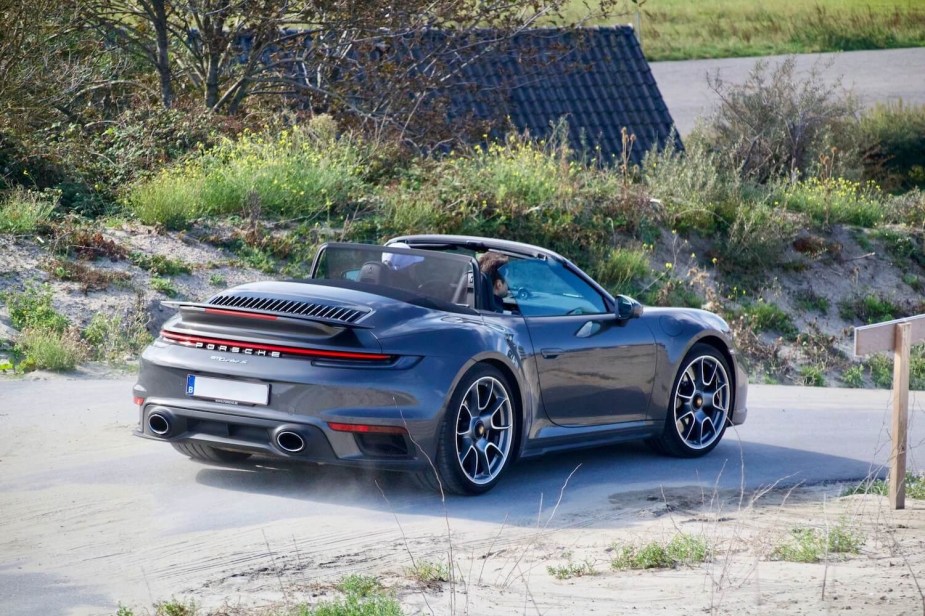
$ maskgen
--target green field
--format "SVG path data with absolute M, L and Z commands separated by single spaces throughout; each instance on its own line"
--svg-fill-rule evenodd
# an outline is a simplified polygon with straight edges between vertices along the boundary
M 644 50 L 649 60 L 670 60 L 726 57 L 925 46 L 925 3 L 921 0 L 763 0 L 759 2 L 748 0 L 646 0 L 639 9 L 638 22 Z M 575 0 L 571 16 L 579 18 L 584 10 L 583 0 Z M 636 22 L 636 15 L 622 15 L 610 21 L 617 23 Z

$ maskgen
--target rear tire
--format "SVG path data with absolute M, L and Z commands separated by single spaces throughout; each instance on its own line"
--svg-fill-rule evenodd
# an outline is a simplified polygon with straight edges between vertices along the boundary
M 208 445 L 191 442 L 185 442 L 181 443 L 171 443 L 175 450 L 195 460 L 207 462 L 228 463 L 234 463 L 241 462 L 251 457 L 252 454 L 249 453 L 219 449 Z
M 509 466 L 515 450 L 516 432 L 516 403 L 511 394 L 512 389 L 503 373 L 495 367 L 485 364 L 478 364 L 463 377 L 453 394 L 445 413 L 440 433 L 434 467 L 423 472 L 418 477 L 419 483 L 431 489 L 439 489 L 442 484 L 443 492 L 467 495 L 484 493 L 493 488 Z
M 677 457 L 693 458 L 702 456 L 713 450 L 721 440 L 726 428 L 731 411 L 732 397 L 732 385 L 729 366 L 724 356 L 715 347 L 699 343 L 694 345 L 682 361 L 673 385 L 662 434 L 650 440 L 650 445 L 658 452 Z

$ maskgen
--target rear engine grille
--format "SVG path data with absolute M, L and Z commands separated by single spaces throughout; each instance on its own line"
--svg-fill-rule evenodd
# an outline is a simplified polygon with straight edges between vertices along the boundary
M 209 300 L 209 304 L 271 313 L 296 315 L 313 317 L 330 321 L 336 321 L 351 324 L 356 322 L 369 313 L 367 310 L 300 301 L 249 296 L 219 295 Z

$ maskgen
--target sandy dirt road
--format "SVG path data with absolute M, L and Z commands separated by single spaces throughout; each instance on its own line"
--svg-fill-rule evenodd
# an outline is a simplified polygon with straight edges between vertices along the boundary
M 395 589 L 408 613 L 509 614 L 644 613 L 655 606 L 661 614 L 720 613 L 755 614 L 835 612 L 849 605 L 855 614 L 920 614 L 925 606 L 915 583 L 925 583 L 925 502 L 911 501 L 906 511 L 892 512 L 878 496 L 838 498 L 843 488 L 823 482 L 852 481 L 881 473 L 888 457 L 889 392 L 754 386 L 750 393 L 750 419 L 706 458 L 692 461 L 665 459 L 636 444 L 560 455 L 518 464 L 495 490 L 479 498 L 449 498 L 445 504 L 400 476 L 373 476 L 336 468 L 296 466 L 269 462 L 236 467 L 207 466 L 189 461 L 168 446 L 130 436 L 137 414 L 130 401 L 132 377 L 106 380 L 58 378 L 0 383 L 0 614 L 113 614 L 120 602 L 141 613 L 155 601 L 192 596 L 205 608 L 313 600 L 330 595 L 331 584 L 350 572 L 375 575 Z M 608 568 L 614 545 L 668 537 L 680 531 L 708 535 L 718 554 L 709 565 L 657 572 L 615 572 Z M 862 554 L 837 563 L 800 565 L 769 560 L 774 543 L 800 524 L 822 527 L 845 519 L 866 537 Z M 422 588 L 407 575 L 412 562 L 446 562 L 450 550 L 457 568 L 457 582 Z M 910 466 L 925 469 L 925 394 L 913 398 Z M 589 562 L 598 575 L 558 581 L 545 568 L 569 562 Z

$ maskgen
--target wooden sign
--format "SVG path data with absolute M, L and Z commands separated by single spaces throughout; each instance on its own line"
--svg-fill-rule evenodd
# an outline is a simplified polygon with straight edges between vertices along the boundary
M 925 340 L 925 315 L 918 316 L 855 328 L 855 355 L 860 356 L 876 352 L 894 352 L 892 437 L 891 460 L 889 479 L 889 499 L 894 509 L 903 509 L 905 505 L 905 485 L 909 396 L 910 348 L 912 344 Z

